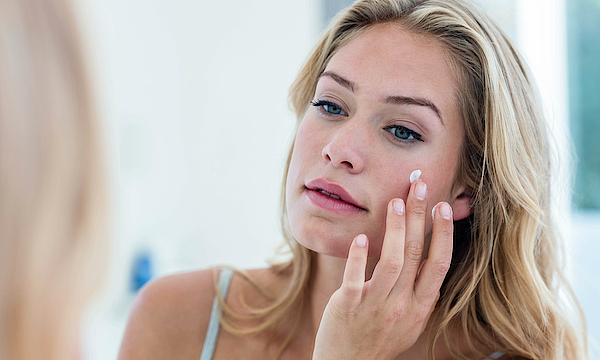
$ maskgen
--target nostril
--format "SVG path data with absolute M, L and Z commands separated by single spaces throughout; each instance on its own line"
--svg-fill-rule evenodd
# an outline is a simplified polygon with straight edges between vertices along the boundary
M 350 147 L 346 146 L 342 146 L 332 147 L 331 142 L 322 149 L 321 155 L 325 162 L 330 163 L 334 167 L 342 167 L 352 171 L 356 171 L 362 168 L 362 164 L 360 162 L 359 155 L 354 152 Z M 359 162 L 358 165 L 355 160 Z

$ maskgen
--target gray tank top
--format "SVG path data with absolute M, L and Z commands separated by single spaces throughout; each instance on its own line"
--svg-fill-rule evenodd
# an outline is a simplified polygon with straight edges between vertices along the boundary
M 216 294 L 213 303 L 210 318 L 200 360 L 212 360 L 214 353 L 220 329 L 220 324 L 219 315 L 222 310 L 219 304 Z M 224 300 L 226 299 L 232 276 L 234 272 L 230 269 L 223 268 L 221 271 L 219 278 L 217 287 Z

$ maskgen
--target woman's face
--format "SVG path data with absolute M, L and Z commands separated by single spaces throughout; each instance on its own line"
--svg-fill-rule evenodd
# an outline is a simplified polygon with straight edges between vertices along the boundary
M 287 210 L 293 235 L 304 246 L 319 253 L 339 257 L 346 257 L 353 238 L 363 232 L 370 240 L 369 256 L 379 256 L 384 233 L 387 204 L 393 198 L 398 197 L 406 200 L 410 185 L 409 176 L 416 168 L 422 171 L 421 179 L 427 184 L 428 215 L 438 201 L 447 201 L 453 206 L 462 199 L 463 187 L 453 187 L 464 132 L 457 102 L 457 83 L 450 69 L 444 49 L 439 41 L 412 33 L 395 24 L 381 24 L 372 27 L 342 47 L 331 59 L 318 81 L 313 103 L 307 111 L 298 129 L 286 184 Z M 426 232 L 428 240 L 431 230 L 431 217 L 427 216 Z

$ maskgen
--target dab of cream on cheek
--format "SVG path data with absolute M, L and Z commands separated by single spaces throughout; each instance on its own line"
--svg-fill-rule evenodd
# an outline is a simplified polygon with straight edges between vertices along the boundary
M 410 182 L 411 184 L 422 179 L 420 177 L 421 175 L 421 170 L 417 170 L 419 169 L 415 170 L 410 174 Z

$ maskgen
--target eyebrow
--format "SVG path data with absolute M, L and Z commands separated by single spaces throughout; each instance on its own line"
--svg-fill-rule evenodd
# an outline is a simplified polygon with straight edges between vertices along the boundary
M 386 98 L 385 103 L 400 105 L 414 105 L 427 107 L 431 109 L 437 116 L 442 124 L 445 125 L 441 113 L 437 107 L 430 101 L 424 98 L 419 98 L 400 96 L 390 96 Z
M 340 76 L 332 72 L 324 72 L 318 77 L 320 78 L 326 76 L 330 77 L 339 84 L 344 87 L 354 92 L 357 87 L 355 83 Z
M 416 97 L 398 96 L 388 96 L 385 101 L 385 103 L 399 105 L 414 105 L 427 107 L 431 109 L 437 116 L 442 124 L 445 125 L 440 111 L 436 105 L 428 99 Z M 326 76 L 331 78 L 339 84 L 353 92 L 355 92 L 357 85 L 353 82 L 335 73 L 327 71 L 322 73 L 319 78 Z

